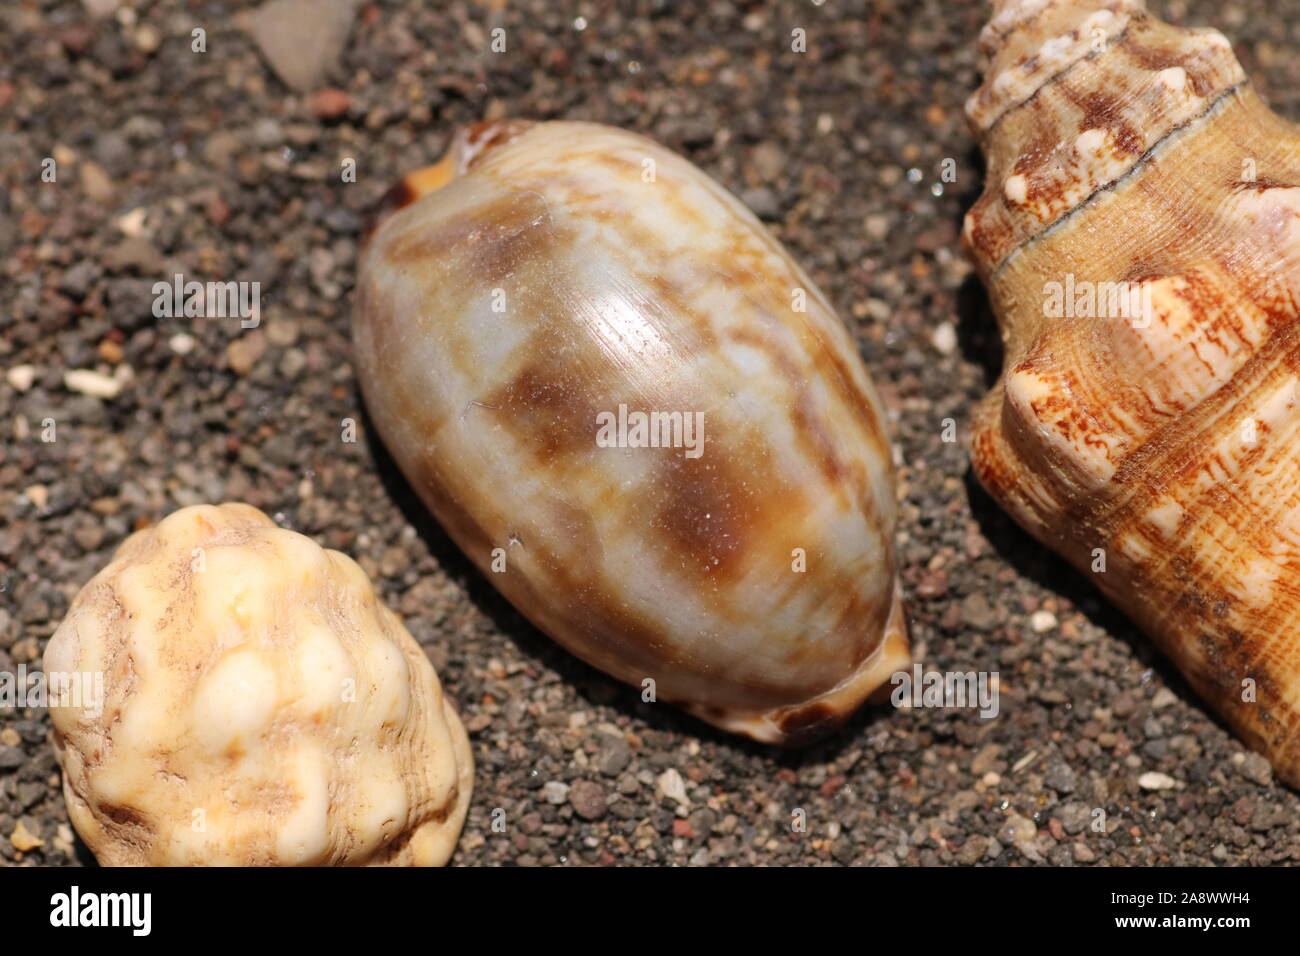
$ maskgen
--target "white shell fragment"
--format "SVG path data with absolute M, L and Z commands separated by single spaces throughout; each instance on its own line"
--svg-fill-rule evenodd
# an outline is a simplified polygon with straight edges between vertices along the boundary
M 467 737 L 427 658 L 354 561 L 275 524 L 251 505 L 189 506 L 127 539 L 110 564 L 82 589 L 45 652 L 46 673 L 66 675 L 64 695 L 50 704 L 71 821 L 102 865 L 441 865 L 450 857 L 465 816 L 472 783 L 472 761 Z

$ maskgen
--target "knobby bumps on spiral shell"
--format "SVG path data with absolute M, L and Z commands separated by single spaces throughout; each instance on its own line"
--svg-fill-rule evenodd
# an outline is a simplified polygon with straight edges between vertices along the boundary
M 44 653 L 45 674 L 64 684 L 50 714 L 70 819 L 101 865 L 441 865 L 450 859 L 469 807 L 474 767 L 468 736 L 427 657 L 354 561 L 274 522 L 249 504 L 187 506 L 125 540 L 110 563 L 82 588 Z M 86 689 L 86 675 L 98 675 L 98 684 Z
M 987 188 L 966 219 L 964 234 L 999 318 L 1007 355 L 1002 377 L 974 416 L 973 466 L 985 487 L 1024 527 L 1081 568 L 1156 639 L 1199 693 L 1294 786 L 1300 781 L 1300 286 L 1300 136 L 1261 102 L 1221 33 L 1176 28 L 1152 18 L 1138 2 L 1021 1 L 1000 3 L 980 40 L 988 61 L 987 81 L 968 103 L 968 116 L 987 156 Z
M 541 629 L 594 666 L 724 728 L 767 741 L 802 742 L 830 729 L 908 660 L 892 544 L 895 510 L 892 464 L 880 406 L 852 341 L 822 293 L 748 210 L 690 163 L 643 137 L 591 123 L 483 123 L 460 132 L 442 163 L 409 176 L 394 189 L 360 262 L 354 333 L 359 378 L 372 420 L 407 478 L 456 542 L 498 588 Z

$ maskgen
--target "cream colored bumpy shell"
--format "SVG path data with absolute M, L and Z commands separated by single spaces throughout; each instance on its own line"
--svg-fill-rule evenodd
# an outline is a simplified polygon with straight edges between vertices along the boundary
M 502 592 L 541 629 L 594 666 L 722 727 L 766 741 L 801 742 L 826 732 L 907 661 L 906 636 L 895 582 L 893 473 L 880 406 L 852 341 L 821 292 L 747 209 L 690 163 L 641 136 L 585 122 L 485 123 L 461 132 L 443 163 L 407 178 L 362 255 L 354 328 L 358 374 L 372 419 L 402 470 L 454 539 Z M 603 415 L 615 416 L 630 413 L 703 416 L 703 445 L 690 454 L 684 430 L 664 448 L 598 441 Z
M 111 563 L 82 589 L 44 654 L 46 672 L 103 674 L 102 708 L 88 694 L 51 709 L 70 819 L 102 865 L 440 865 L 449 859 L 464 820 L 472 783 L 472 757 L 462 723 L 444 696 L 431 664 L 394 614 L 381 604 L 365 574 L 351 559 L 273 523 L 250 505 L 188 506 L 125 541 Z
M 1260 101 L 1222 34 L 1175 28 L 1151 18 L 1138 2 L 1019 1 L 999 4 L 981 40 L 990 61 L 987 80 L 967 107 L 988 159 L 987 189 L 966 220 L 965 234 L 1000 320 L 1007 357 L 1001 380 L 979 409 L 974 423 L 973 464 L 982 483 L 1025 528 L 1073 561 L 1155 638 L 1199 693 L 1294 786 L 1300 783 L 1300 262 L 1300 136 Z

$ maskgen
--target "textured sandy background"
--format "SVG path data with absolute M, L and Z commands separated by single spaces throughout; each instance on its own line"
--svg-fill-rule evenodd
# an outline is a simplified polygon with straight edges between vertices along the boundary
M 0 422 L 0 671 L 36 665 L 70 598 L 130 532 L 185 504 L 241 498 L 360 561 L 427 650 L 471 730 L 478 767 L 473 805 L 456 863 L 912 864 L 1267 863 L 1300 859 L 1300 804 L 1206 712 L 1140 635 L 1080 578 L 1011 525 L 972 483 L 963 447 L 940 440 L 946 417 L 961 429 L 1000 361 L 988 305 L 956 248 L 961 215 L 978 192 L 981 171 L 960 107 L 977 82 L 974 42 L 984 11 L 969 2 L 685 3 L 377 3 L 351 10 L 328 0 L 291 19 L 294 42 L 272 55 L 315 92 L 290 92 L 254 41 L 275 26 L 242 4 L 139 2 L 92 21 L 81 2 L 0 2 Z M 763 215 L 826 290 L 853 330 L 892 416 L 901 466 L 899 543 L 915 644 L 928 668 L 1000 672 L 1002 714 L 991 722 L 955 710 L 865 711 L 834 739 L 798 755 L 733 740 L 613 682 L 560 651 L 501 600 L 423 512 L 368 429 L 349 362 L 348 324 L 357 242 L 367 209 L 398 173 L 438 156 L 456 125 L 498 115 L 592 119 L 634 128 L 689 156 Z M 43 713 L 0 709 L 0 857 L 10 864 L 88 863 L 68 827 Z M 1224 29 L 1269 102 L 1300 120 L 1300 2 L 1153 3 L 1166 19 Z M 250 332 L 230 320 L 152 318 L 150 284 L 170 275 L 262 282 L 264 323 Z M 110 399 L 65 386 L 67 369 L 92 369 L 126 384 Z M 358 419 L 362 441 L 339 442 L 342 419 Z M 356 158 L 358 182 L 339 183 L 342 158 Z M 937 184 L 943 159 L 956 159 L 957 183 Z M 39 182 L 42 158 L 57 159 L 57 183 Z M 487 52 L 495 27 L 506 30 L 507 53 Z M 790 52 L 792 29 L 807 30 L 807 54 Z M 207 29 L 207 53 L 190 52 L 193 28 Z M 44 418 L 57 421 L 57 442 L 39 440 Z M 507 833 L 489 829 L 495 807 L 506 810 Z M 1107 811 L 1107 833 L 1090 829 L 1095 807 Z M 806 811 L 807 833 L 790 832 L 795 809 Z

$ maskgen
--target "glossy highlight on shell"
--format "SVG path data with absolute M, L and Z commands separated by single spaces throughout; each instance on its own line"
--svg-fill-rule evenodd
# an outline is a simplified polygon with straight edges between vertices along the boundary
M 1151 17 L 1138 1 L 1013 0 L 999 4 L 981 39 L 989 64 L 986 82 L 968 103 L 968 115 L 987 156 L 987 188 L 966 219 L 965 237 L 1000 320 L 1006 355 L 1002 377 L 975 415 L 972 458 L 979 480 L 1022 526 L 1071 560 L 1154 637 L 1200 694 L 1292 785 L 1300 785 L 1300 284 L 1300 134 L 1264 106 L 1221 33 L 1172 27 Z
M 643 137 L 590 123 L 507 121 L 462 130 L 443 161 L 396 186 L 362 256 L 353 324 L 358 373 L 370 415 L 404 474 L 455 541 L 502 592 L 541 629 L 590 664 L 721 727 L 765 741 L 797 743 L 825 734 L 909 660 L 892 545 L 895 510 L 892 464 L 880 406 L 851 339 L 822 293 L 748 210 L 693 165 Z M 699 443 L 637 441 L 637 413 L 700 423 Z

